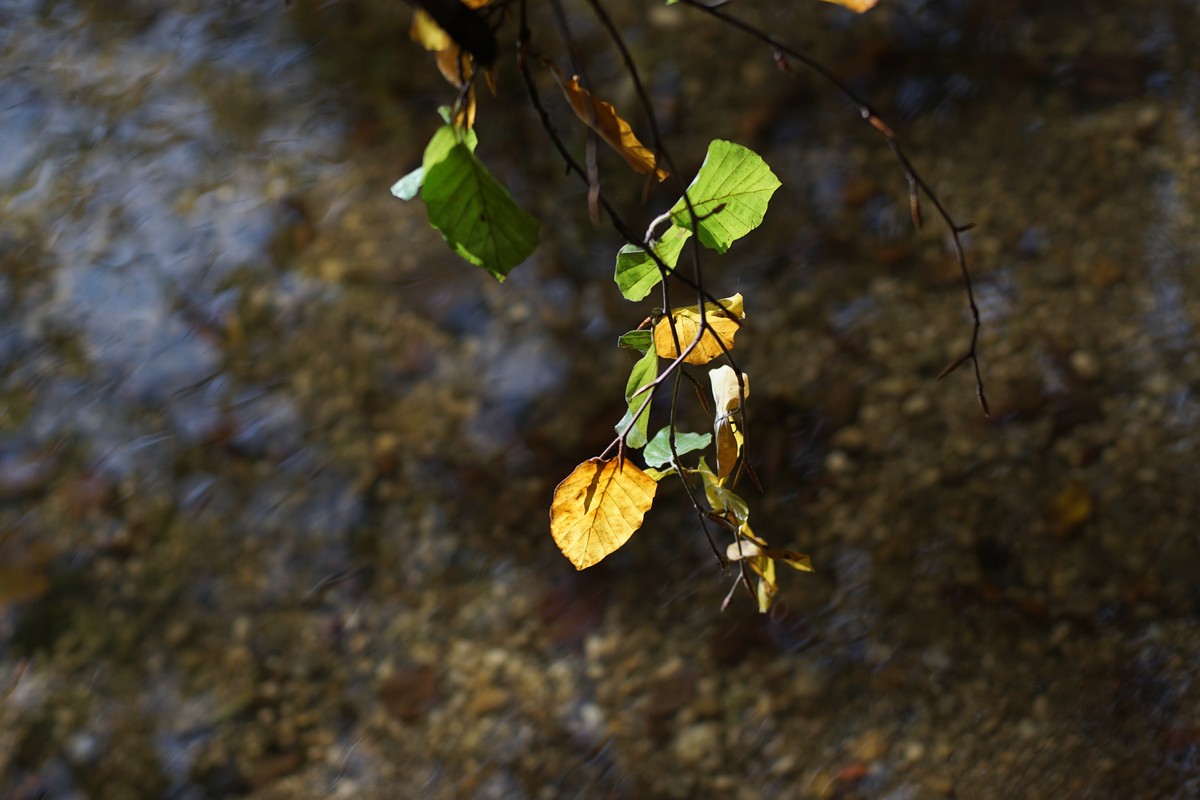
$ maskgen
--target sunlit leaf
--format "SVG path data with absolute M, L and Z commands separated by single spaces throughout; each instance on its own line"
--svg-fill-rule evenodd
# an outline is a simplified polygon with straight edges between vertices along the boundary
M 755 593 L 760 613 L 768 610 L 777 591 L 775 561 L 781 561 L 799 571 L 812 572 L 811 559 L 808 555 L 787 549 L 772 546 L 752 531 L 748 521 L 749 512 L 747 504 L 710 470 L 702 457 L 698 468 L 686 472 L 700 477 L 708 503 L 713 512 L 722 518 L 734 532 L 735 541 L 727 546 L 725 557 L 730 561 L 744 561 L 746 565 L 758 578 Z
M 460 142 L 449 149 L 444 158 L 425 170 L 425 180 L 421 195 L 427 207 L 431 225 L 440 231 L 450 247 L 464 259 L 486 269 L 501 282 L 509 271 L 527 258 L 537 247 L 539 222 L 517 205 L 506 188 L 490 174 L 465 143 Z
M 391 193 L 402 200 L 410 200 L 418 195 L 423 184 L 426 171 L 434 165 L 441 162 L 455 145 L 462 141 L 472 152 L 477 148 L 478 139 L 474 130 L 460 128 L 447 124 L 437 130 L 427 145 L 423 155 L 422 165 L 405 175 L 391 187 Z M 445 118 L 449 123 L 449 109 L 445 109 Z
M 473 12 L 477 9 L 488 4 L 489 0 L 464 0 L 460 3 L 453 0 L 440 0 L 436 3 L 425 3 L 423 9 L 416 12 L 410 30 L 410 37 L 427 50 L 441 52 L 460 47 L 473 54 L 482 64 L 489 65 L 494 62 L 497 52 L 497 43 L 487 20 Z
M 645 515 L 652 505 L 657 486 L 656 481 L 627 459 L 602 460 L 595 457 L 581 464 L 556 488 L 550 512 L 551 533 L 556 543 L 569 560 L 580 570 L 592 566 L 625 544 L 642 523 Z
M 662 280 L 662 275 L 657 264 L 645 248 L 632 244 L 626 244 L 618 252 L 614 279 L 623 296 L 628 300 L 636 302 L 645 298 Z M 689 230 L 672 225 L 666 231 L 660 239 L 652 245 L 653 252 L 670 268 L 675 266 L 681 251 L 691 234 Z
M 649 392 L 638 393 L 641 389 L 654 381 L 658 373 L 658 358 L 653 349 L 647 349 L 641 359 L 635 364 L 627 381 L 625 396 L 627 403 L 626 414 L 616 428 L 618 434 L 624 432 L 639 409 L 645 408 L 638 417 L 626 440 L 627 446 L 638 449 L 646 445 L 650 410 L 648 402 Z
M 749 377 L 743 372 L 740 387 L 736 372 L 727 365 L 723 365 L 709 372 L 715 404 L 714 421 L 714 429 L 717 445 L 716 449 L 717 471 L 718 480 L 723 482 L 731 475 L 740 456 L 744 440 L 738 421 L 741 417 L 741 401 L 749 396 Z
M 423 154 L 422 167 L 426 172 L 443 161 L 457 144 L 461 143 L 466 145 L 470 152 L 474 152 L 478 143 L 478 137 L 474 130 L 457 127 L 451 124 L 447 124 L 440 127 L 432 137 Z
M 701 477 L 706 499 L 711 509 L 716 513 L 727 517 L 735 529 L 739 529 L 744 526 L 749 515 L 749 508 L 745 501 L 721 481 L 717 477 L 709 468 L 706 461 L 702 458 L 698 467 L 690 472 Z
M 410 38 L 428 51 L 440 51 L 450 46 L 454 42 L 451 38 L 433 19 L 428 13 L 422 10 L 417 10 L 414 14 L 410 28 Z
M 673 468 L 662 470 L 649 467 L 643 472 L 657 482 L 662 480 L 667 477 L 677 474 L 677 470 Z
M 775 577 L 775 563 L 773 559 L 767 558 L 757 558 L 750 561 L 751 569 L 760 576 L 757 589 L 758 606 L 760 613 L 767 613 L 778 588 Z
M 762 547 L 755 542 L 740 537 L 727 546 L 725 557 L 730 561 L 735 561 L 752 558 L 762 555 Z
M 669 173 L 656 166 L 655 154 L 639 141 L 628 123 L 617 114 L 612 104 L 596 98 L 580 85 L 576 76 L 568 80 L 552 64 L 547 64 L 577 116 L 625 159 L 631 168 L 640 174 L 654 172 L 659 181 L 665 179 Z
M 738 321 L 744 318 L 743 300 L 740 293 L 720 300 L 720 306 L 710 302 L 705 304 L 705 318 L 710 328 L 685 358 L 686 363 L 702 365 L 722 355 L 722 343 L 725 350 L 733 348 L 734 338 L 740 325 Z M 685 349 L 695 339 L 700 328 L 700 318 L 699 305 L 673 309 L 670 316 L 674 320 L 680 346 Z M 664 316 L 654 327 L 655 347 L 660 357 L 670 359 L 678 358 L 679 352 L 675 346 L 669 318 Z
M 771 546 L 751 532 L 748 525 L 744 525 L 740 532 L 739 539 L 728 546 L 726 556 L 728 560 L 733 561 L 758 557 L 764 557 L 785 563 L 799 571 L 812 572 L 811 556 L 784 548 Z
M 762 158 L 748 148 L 723 140 L 714 140 L 709 146 L 705 161 L 687 191 L 697 218 L 696 229 L 700 243 L 723 254 L 734 241 L 750 232 L 761 223 L 771 197 L 781 184 Z M 682 197 L 671 209 L 670 214 L 675 225 L 689 230 L 693 227 L 691 215 Z
M 648 466 L 662 468 L 673 462 L 670 444 L 671 426 L 665 426 L 652 438 L 643 451 L 643 457 Z M 679 456 L 708 447 L 712 437 L 708 434 L 689 433 L 676 431 L 675 436 L 675 443 L 676 451 Z
M 877 4 L 878 0 L 823 0 L 826 2 L 842 6 L 855 12 L 860 14 L 872 8 Z

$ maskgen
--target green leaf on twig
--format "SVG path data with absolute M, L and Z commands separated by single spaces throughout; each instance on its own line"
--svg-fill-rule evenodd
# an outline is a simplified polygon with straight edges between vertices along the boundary
M 636 302 L 645 298 L 662 280 L 662 275 L 656 263 L 644 247 L 628 243 L 618 252 L 614 279 L 623 296 L 628 300 Z M 669 269 L 674 267 L 687 240 L 691 235 L 689 230 L 671 225 L 659 240 L 653 243 L 652 248 Z
M 449 246 L 462 258 L 485 269 L 500 281 L 537 248 L 539 222 L 518 206 L 504 186 L 491 175 L 465 142 L 458 142 L 451 147 L 442 159 L 431 166 L 425 165 L 425 181 L 420 195 L 426 204 L 431 225 L 440 231 Z
M 757 154 L 745 147 L 723 140 L 715 140 L 710 143 L 706 158 L 687 192 L 697 218 L 695 226 L 699 242 L 720 253 L 726 252 L 734 241 L 750 232 L 761 223 L 771 197 L 781 184 L 777 177 Z M 682 197 L 669 212 L 675 225 L 689 230 L 693 227 L 691 215 Z

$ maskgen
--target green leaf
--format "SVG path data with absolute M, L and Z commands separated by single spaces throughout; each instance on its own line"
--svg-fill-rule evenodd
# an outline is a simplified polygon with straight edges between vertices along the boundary
M 477 135 L 473 129 L 464 129 L 448 124 L 440 127 L 431 138 L 423 154 L 422 169 L 427 172 L 447 157 L 452 149 L 460 143 L 465 144 L 471 152 L 475 152 L 478 142 Z
M 700 243 L 720 253 L 726 252 L 734 241 L 750 232 L 761 223 L 771 197 L 781 184 L 763 160 L 751 150 L 728 141 L 716 140 L 710 143 L 706 158 L 687 192 L 697 217 L 696 230 Z M 669 212 L 675 225 L 690 230 L 694 227 L 686 204 L 682 197 Z
M 661 482 L 665 478 L 676 474 L 677 471 L 673 468 L 665 470 L 659 470 L 648 466 L 644 471 L 650 477 L 657 482 Z
M 638 409 L 646 402 L 649 392 L 635 395 L 639 390 L 651 383 L 657 378 L 658 366 L 658 358 L 656 353 L 651 347 L 634 366 L 628 379 L 625 394 L 628 407 L 626 413 L 616 428 L 618 434 L 622 433 L 630 423 Z M 650 409 L 648 404 L 632 428 L 626 441 L 628 447 L 639 449 L 646 445 Z
M 642 454 L 648 466 L 660 468 L 670 465 L 673 460 L 670 444 L 670 426 L 665 426 L 648 442 Z M 676 432 L 675 437 L 676 452 L 681 456 L 687 453 L 707 448 L 711 442 L 711 434 L 706 434 Z
M 651 330 L 634 330 L 621 335 L 618 340 L 618 347 L 640 351 L 644 354 L 645 352 L 653 347 L 653 339 Z
M 422 187 L 427 170 L 444 159 L 449 152 L 459 141 L 459 129 L 447 124 L 437 130 L 424 151 L 422 165 L 399 179 L 391 188 L 391 194 L 403 200 L 411 200 L 418 195 Z M 472 152 L 476 149 L 478 141 L 476 133 L 471 128 L 461 132 L 462 140 Z
M 618 252 L 614 279 L 623 296 L 628 300 L 636 302 L 645 298 L 661 281 L 662 275 L 655 261 L 643 247 L 632 244 L 625 244 Z M 660 239 L 652 245 L 652 249 L 669 268 L 674 267 L 685 243 L 691 234 L 689 229 L 671 225 Z
M 450 247 L 462 258 L 487 270 L 500 281 L 537 248 L 539 222 L 518 206 L 504 186 L 491 175 L 464 141 L 452 146 L 441 160 L 426 168 L 422 198 L 426 204 L 431 225 L 440 231 Z M 426 153 L 426 164 L 430 159 L 432 142 Z

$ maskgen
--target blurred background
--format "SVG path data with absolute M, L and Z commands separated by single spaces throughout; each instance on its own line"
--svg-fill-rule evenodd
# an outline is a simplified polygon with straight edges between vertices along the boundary
M 735 4 L 734 11 L 814 54 L 877 105 L 953 215 L 979 225 L 966 239 L 985 325 L 980 349 L 993 415 L 982 417 L 968 372 L 932 380 L 969 343 L 970 317 L 945 235 L 926 204 L 926 230 L 912 231 L 905 179 L 884 143 L 842 98 L 796 65 L 789 76 L 762 46 L 688 9 L 611 0 L 687 181 L 711 138 L 729 138 L 758 150 L 783 181 L 762 228 L 705 266 L 710 291 L 746 297 L 737 357 L 751 377 L 749 444 L 763 490 L 742 486 L 762 536 L 813 555 L 815 574 L 781 573 L 778 607 L 760 616 L 744 591 L 720 612 L 728 588 L 680 488 L 666 482 L 643 530 L 599 567 L 577 574 L 550 540 L 546 513 L 555 483 L 610 442 L 633 355 L 613 345 L 651 311 L 622 301 L 610 280 L 619 239 L 588 221 L 585 189 L 564 175 L 524 97 L 505 27 L 495 97 L 480 93 L 480 156 L 543 223 L 542 248 L 503 285 L 448 253 L 419 205 L 393 199 L 387 187 L 414 166 L 453 92 L 407 35 L 411 12 L 403 3 L 5 0 L 0 9 L 0 796 L 7 798 L 766 798 L 1186 798 L 1200 794 L 1200 489 L 1197 321 L 1200 317 L 1200 5 L 1182 0 L 1104 0 L 1079 6 L 1026 0 L 886 0 L 864 16 L 814 2 Z M 567 8 L 594 85 L 645 134 L 630 83 L 583 3 Z M 607 190 L 638 229 L 678 197 L 668 184 L 641 198 L 643 183 L 604 151 Z M 541 3 L 533 46 L 570 68 Z M 576 152 L 584 140 L 548 79 L 543 94 Z

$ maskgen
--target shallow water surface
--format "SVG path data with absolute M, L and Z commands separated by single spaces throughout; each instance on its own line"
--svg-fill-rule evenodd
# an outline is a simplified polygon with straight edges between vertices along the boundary
M 783 75 L 758 44 L 679 8 L 612 7 L 651 86 L 681 170 L 695 169 L 710 137 L 728 137 L 758 149 L 784 182 L 761 229 L 705 268 L 714 294 L 744 293 L 748 316 L 738 358 L 753 378 L 749 428 L 762 494 L 747 488 L 759 532 L 813 555 L 814 575 L 782 575 L 778 608 L 759 616 L 741 593 L 721 612 L 727 585 L 678 487 L 665 487 L 645 529 L 599 567 L 577 574 L 549 539 L 545 514 L 554 484 L 611 439 L 631 358 L 611 345 L 651 310 L 618 302 L 609 279 L 618 239 L 588 223 L 585 192 L 565 179 L 522 101 L 516 71 L 501 63 L 498 99 L 481 98 L 481 153 L 543 223 L 543 247 L 502 286 L 448 254 L 420 208 L 389 196 L 388 185 L 415 164 L 450 92 L 407 38 L 408 10 L 358 2 L 107 4 L 16 0 L 0 9 L 0 796 L 18 798 L 575 797 L 1186 798 L 1200 790 L 1200 585 L 1196 225 L 1200 199 L 1200 7 L 1166 0 L 1097 3 L 1087 12 L 1031 2 L 888 2 L 861 18 L 829 6 L 733 8 L 812 51 L 876 103 L 955 218 L 979 223 L 966 239 L 984 326 L 980 348 L 993 415 L 983 418 L 967 371 L 932 380 L 969 342 L 970 320 L 943 229 L 911 230 L 905 181 L 884 143 L 816 78 Z M 602 155 L 613 196 L 640 226 L 675 200 L 664 187 L 648 197 Z M 614 58 L 597 56 L 592 75 L 623 109 L 635 102 Z M 606 46 L 583 4 L 567 13 L 585 53 Z

